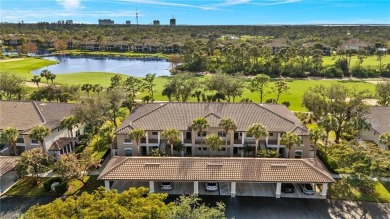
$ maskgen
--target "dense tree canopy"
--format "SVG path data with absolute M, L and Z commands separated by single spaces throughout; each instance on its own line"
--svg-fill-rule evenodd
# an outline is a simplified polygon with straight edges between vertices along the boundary
M 198 219 L 207 219 L 211 218 L 218 219 L 222 219 L 226 218 L 225 213 L 225 205 L 218 202 L 216 207 L 211 207 L 201 204 L 201 199 L 193 196 L 182 196 L 172 203 L 166 204 L 164 202 L 168 194 L 163 193 L 151 193 L 147 194 L 148 189 L 144 188 L 131 188 L 119 194 L 116 190 L 106 191 L 101 187 L 92 194 L 84 193 L 78 197 L 74 196 L 68 196 L 65 200 L 57 199 L 49 204 L 40 206 L 36 205 L 30 208 L 25 215 L 26 218 L 45 218 L 49 219 L 66 218 L 132 218 L 137 219 L 146 218 L 177 219 L 175 218 Z
M 350 121 L 354 119 L 360 119 L 367 111 L 367 106 L 362 102 L 367 96 L 367 90 L 360 91 L 356 89 L 349 89 L 348 87 L 338 84 L 332 84 L 330 87 L 320 86 L 313 87 L 307 90 L 304 94 L 302 103 L 307 109 L 313 113 L 316 118 L 320 118 L 328 116 L 329 113 L 334 120 L 334 122 L 331 128 L 336 134 L 336 142 L 338 142 L 342 136 L 342 133 L 348 129 L 351 125 Z
M 21 95 L 24 93 L 24 89 L 22 85 L 24 85 L 25 79 L 18 75 L 6 72 L 0 72 L 0 97 L 3 97 L 8 100 L 15 99 L 16 97 L 20 100 L 21 99 Z

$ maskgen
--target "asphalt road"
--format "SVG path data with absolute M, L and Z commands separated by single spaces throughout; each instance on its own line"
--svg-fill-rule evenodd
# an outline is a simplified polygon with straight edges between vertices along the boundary
M 226 205 L 226 215 L 230 218 L 234 217 L 236 219 L 255 219 L 259 218 L 274 219 L 310 219 L 335 218 L 339 219 L 360 218 L 390 219 L 390 204 L 359 202 L 330 200 L 312 199 L 305 199 L 283 198 L 278 199 L 265 197 L 240 197 L 232 198 L 224 196 L 200 196 L 206 204 L 213 206 L 218 201 L 223 201 Z M 169 197 L 170 202 L 175 197 Z
M 49 203 L 57 198 L 55 197 L 57 196 L 34 196 L 30 197 L 22 196 L 3 196 L 1 197 L 0 198 L 0 218 L 19 218 L 21 214 L 25 213 L 30 207 L 36 204 L 41 204 L 41 205 Z
M 309 219 L 336 218 L 340 219 L 365 218 L 386 219 L 390 218 L 390 204 L 345 201 L 306 199 L 301 199 L 283 198 L 279 199 L 263 197 L 240 197 L 232 198 L 225 196 L 200 196 L 207 205 L 213 206 L 218 201 L 223 201 L 226 205 L 226 213 L 229 218 L 235 217 L 237 219 L 255 219 L 259 218 L 274 219 Z M 32 197 L 14 196 L 10 197 L 4 196 L 0 198 L 0 218 L 17 218 L 30 207 L 36 204 L 45 204 L 52 201 L 56 198 L 52 196 L 42 196 Z M 178 196 L 170 196 L 166 202 L 172 201 Z

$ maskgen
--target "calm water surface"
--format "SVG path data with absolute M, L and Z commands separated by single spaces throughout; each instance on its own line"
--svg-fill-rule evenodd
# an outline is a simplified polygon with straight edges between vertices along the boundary
M 133 76 L 142 77 L 149 73 L 156 73 L 156 76 L 170 76 L 169 69 L 171 67 L 171 63 L 163 59 L 140 59 L 118 58 L 96 57 L 81 57 L 59 56 L 53 56 L 51 57 L 46 57 L 45 59 L 58 61 L 59 64 L 47 66 L 37 70 L 32 71 L 32 74 L 40 74 L 42 70 L 46 69 L 50 71 L 55 74 L 63 74 L 79 72 L 106 72 L 119 73 Z

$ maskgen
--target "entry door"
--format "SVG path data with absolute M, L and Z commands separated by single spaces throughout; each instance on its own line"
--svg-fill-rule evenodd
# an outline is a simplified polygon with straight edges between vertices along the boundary
M 142 146 L 141 148 L 141 152 L 140 155 L 143 156 L 147 155 L 147 151 L 146 146 Z

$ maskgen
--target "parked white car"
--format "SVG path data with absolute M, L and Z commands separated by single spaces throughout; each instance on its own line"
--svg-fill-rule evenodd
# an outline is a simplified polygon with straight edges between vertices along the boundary
M 301 189 L 302 193 L 306 194 L 307 195 L 314 195 L 315 193 L 315 192 L 312 185 L 310 184 L 300 184 Z
M 161 186 L 160 189 L 166 191 L 172 190 L 173 187 L 172 186 L 171 182 L 161 182 Z
M 218 183 L 214 182 L 206 182 L 205 185 L 205 190 L 208 191 L 217 191 L 218 189 Z

